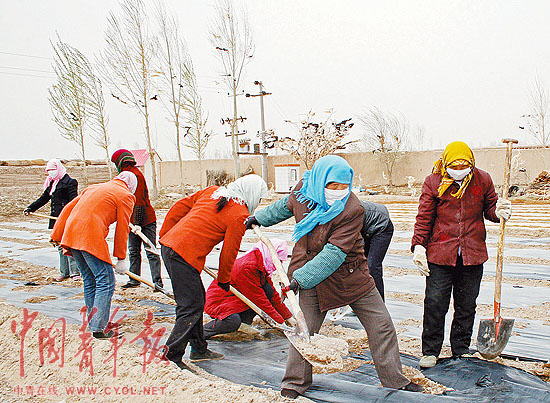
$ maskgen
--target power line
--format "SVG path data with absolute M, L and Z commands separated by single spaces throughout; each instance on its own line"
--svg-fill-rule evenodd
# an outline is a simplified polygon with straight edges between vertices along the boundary
M 55 77 L 53 76 L 36 75 L 28 74 L 24 74 L 8 72 L 4 72 L 0 71 L 0 74 L 12 75 L 16 76 L 29 77 L 37 77 L 44 78 L 55 79 Z
M 0 51 L 0 54 L 4 54 L 8 55 L 24 57 L 36 58 L 48 60 L 52 60 L 51 58 L 47 57 L 33 55 L 17 53 L 13 53 Z
M 52 71 L 48 70 L 44 70 L 27 68 L 18 67 L 4 66 L 0 66 L 0 68 L 7 69 L 20 70 L 24 70 L 38 72 L 42 72 L 56 74 Z

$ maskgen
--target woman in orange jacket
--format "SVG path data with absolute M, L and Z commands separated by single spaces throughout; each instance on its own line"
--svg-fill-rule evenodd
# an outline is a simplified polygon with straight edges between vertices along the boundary
M 267 194 L 267 185 L 259 175 L 247 175 L 236 180 L 225 187 L 211 186 L 177 202 L 168 212 L 160 232 L 160 240 L 162 256 L 171 281 L 176 303 L 176 322 L 171 333 L 166 342 L 169 349 L 165 357 L 183 369 L 189 369 L 182 361 L 188 342 L 192 344 L 191 361 L 222 359 L 223 355 L 208 350 L 203 331 L 203 318 L 205 299 L 205 290 L 200 276 L 206 257 L 219 242 L 223 241 L 223 247 L 219 258 L 218 285 L 224 290 L 229 291 L 231 271 L 238 253 L 242 238 L 246 229 L 243 221 L 257 208 L 261 198 Z
M 117 222 L 115 233 L 113 254 L 118 260 L 114 270 L 119 274 L 125 274 L 126 247 L 129 231 L 129 223 L 135 201 L 133 194 L 137 185 L 137 178 L 133 173 L 124 172 L 108 182 L 90 186 L 83 191 L 81 195 L 72 200 L 62 211 L 53 229 L 51 236 L 52 243 L 61 245 L 76 261 L 82 277 L 84 286 L 84 297 L 89 317 L 89 327 L 95 338 L 103 339 L 113 337 L 114 331 L 107 328 L 110 313 L 111 301 L 115 286 L 115 279 L 113 271 L 113 265 L 106 240 L 111 223 Z

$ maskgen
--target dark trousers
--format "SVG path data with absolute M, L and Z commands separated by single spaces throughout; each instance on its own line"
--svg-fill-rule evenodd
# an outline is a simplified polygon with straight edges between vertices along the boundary
M 141 247 L 144 242 L 139 236 L 131 232 L 130 232 L 128 240 L 129 255 L 130 267 L 129 271 L 137 275 L 141 275 Z M 146 254 L 149 264 L 153 283 L 157 284 L 162 287 L 163 283 L 161 277 L 161 265 L 160 256 L 157 255 L 146 250 Z M 156 222 L 154 222 L 141 227 L 141 230 L 146 237 L 156 246 Z M 138 282 L 130 278 L 129 282 L 132 283 L 137 284 Z
M 383 230 L 374 234 L 368 238 L 364 238 L 365 244 L 365 253 L 367 260 L 369 271 L 375 282 L 378 291 L 384 301 L 383 265 L 383 261 L 384 259 L 392 239 L 394 231 L 393 223 L 390 220 L 387 227 Z
M 166 342 L 168 349 L 167 358 L 172 361 L 177 362 L 181 361 L 188 343 L 190 343 L 194 351 L 201 353 L 205 352 L 207 348 L 207 343 L 204 337 L 203 330 L 203 316 L 205 300 L 205 292 L 199 272 L 169 247 L 161 246 L 161 253 L 171 281 L 176 303 L 176 321 L 171 333 Z
M 422 351 L 423 355 L 439 356 L 444 338 L 445 317 L 449 307 L 451 292 L 453 296 L 454 314 L 451 327 L 450 340 L 453 355 L 459 355 L 468 353 L 472 335 L 476 306 L 476 300 L 478 296 L 483 272 L 483 265 L 467 266 L 463 265 L 461 256 L 459 255 L 456 266 L 445 266 L 429 263 L 430 274 L 426 279 L 422 340 Z
M 256 314 L 251 308 L 247 310 L 239 313 L 234 313 L 223 319 L 215 319 L 209 322 L 204 325 L 204 333 L 205 339 L 209 339 L 211 337 L 216 335 L 230 333 L 236 331 L 240 326 L 243 323 L 250 325 L 252 322 Z

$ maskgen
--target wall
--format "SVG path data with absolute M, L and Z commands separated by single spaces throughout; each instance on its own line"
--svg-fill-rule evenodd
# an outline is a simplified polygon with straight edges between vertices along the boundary
M 431 151 L 407 152 L 395 164 L 393 175 L 393 182 L 397 185 L 406 185 L 408 176 L 413 176 L 416 183 L 421 183 L 431 171 L 434 162 L 441 154 L 441 150 Z M 513 154 L 515 161 L 525 167 L 526 173 L 513 172 L 512 183 L 519 184 L 526 184 L 533 180 L 542 170 L 550 170 L 550 147 L 545 148 L 534 148 L 516 149 Z M 340 155 L 346 159 L 354 169 L 356 177 L 355 184 L 362 185 L 385 184 L 386 180 L 383 175 L 385 168 L 377 154 L 367 153 L 349 153 Z M 206 182 L 204 171 L 208 169 L 224 170 L 233 173 L 233 162 L 230 158 L 221 160 L 184 161 L 184 184 L 193 185 Z M 475 149 L 476 166 L 489 172 L 497 185 L 502 184 L 505 154 L 505 148 L 495 148 L 491 149 Z M 159 163 L 160 186 L 179 185 L 179 169 L 177 161 L 164 161 Z M 287 155 L 268 157 L 268 174 L 271 182 L 275 176 L 274 166 L 278 164 L 297 163 L 292 157 Z M 241 157 L 241 170 L 246 170 L 250 165 L 257 174 L 261 174 L 261 160 L 259 156 Z M 305 168 L 302 163 L 299 171 L 304 172 Z

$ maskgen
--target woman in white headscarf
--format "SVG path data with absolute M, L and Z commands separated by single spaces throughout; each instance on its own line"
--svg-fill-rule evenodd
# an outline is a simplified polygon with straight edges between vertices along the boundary
M 51 201 L 50 215 L 54 217 L 58 217 L 65 206 L 78 195 L 78 184 L 77 180 L 69 176 L 66 169 L 59 159 L 50 159 L 45 168 L 46 178 L 43 185 L 43 193 L 37 200 L 32 203 L 24 210 L 24 214 L 27 215 L 39 209 Z M 70 277 L 74 279 L 80 279 L 79 272 L 76 263 L 72 257 L 63 255 L 62 249 L 59 247 L 60 265 L 60 275 L 53 280 L 58 281 L 62 281 Z M 54 228 L 55 220 L 50 219 L 48 229 Z
M 192 344 L 191 361 L 221 359 L 224 355 L 209 351 L 204 337 L 202 320 L 205 301 L 205 292 L 200 276 L 206 257 L 219 242 L 223 241 L 223 247 L 219 257 L 218 286 L 224 290 L 229 291 L 232 269 L 240 247 L 241 241 L 246 229 L 244 221 L 257 207 L 261 198 L 267 195 L 267 185 L 259 175 L 247 175 L 236 180 L 225 187 L 211 186 L 180 200 L 168 211 L 159 235 L 163 260 L 170 277 L 176 302 L 176 323 L 166 343 L 169 350 L 166 357 L 183 369 L 188 369 L 182 360 L 188 342 Z

